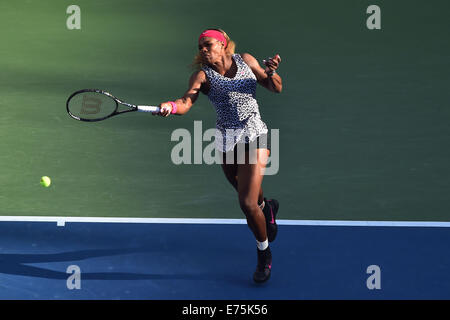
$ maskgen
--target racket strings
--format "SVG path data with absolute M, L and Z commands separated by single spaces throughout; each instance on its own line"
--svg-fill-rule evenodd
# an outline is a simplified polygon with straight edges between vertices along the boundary
M 95 92 L 81 92 L 71 98 L 68 104 L 68 109 L 71 114 L 76 117 L 81 119 L 92 120 L 102 119 L 114 113 L 118 107 L 116 101 L 112 98 L 108 96 L 101 93 Z

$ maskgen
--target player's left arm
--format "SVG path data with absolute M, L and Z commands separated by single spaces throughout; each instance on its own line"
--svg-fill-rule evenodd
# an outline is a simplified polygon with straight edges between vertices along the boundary
M 273 57 L 268 59 L 265 63 L 265 69 L 263 69 L 255 58 L 251 54 L 247 53 L 244 53 L 240 55 L 246 63 L 251 69 L 255 75 L 259 84 L 271 91 L 277 93 L 281 93 L 282 89 L 282 80 L 276 71 L 278 68 L 282 58 L 277 54 Z

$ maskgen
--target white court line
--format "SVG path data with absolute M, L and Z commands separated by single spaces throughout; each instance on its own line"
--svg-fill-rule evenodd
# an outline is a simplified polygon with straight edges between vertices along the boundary
M 55 222 L 59 226 L 63 226 L 69 222 L 94 223 L 151 223 L 156 224 L 160 223 L 165 224 L 247 224 L 246 219 L 215 219 L 193 218 L 133 218 L 111 217 L 76 217 L 36 216 L 0 216 L 0 222 Z M 279 219 L 276 224 L 283 225 L 312 226 L 336 226 L 383 227 L 450 227 L 450 222 L 428 221 L 362 221 L 340 220 L 287 220 Z

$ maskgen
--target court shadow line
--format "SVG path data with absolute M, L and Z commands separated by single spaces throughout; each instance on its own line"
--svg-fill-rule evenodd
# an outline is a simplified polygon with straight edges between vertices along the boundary
M 27 264 L 37 263 L 54 262 L 77 261 L 92 258 L 151 251 L 147 248 L 140 247 L 138 248 L 104 249 L 84 250 L 60 253 L 52 254 L 0 254 L 0 273 L 5 274 L 52 279 L 66 279 L 71 275 L 66 272 L 57 271 L 45 268 L 29 265 Z M 147 274 L 120 272 L 93 272 L 90 273 L 81 271 L 81 279 L 92 280 L 212 280 L 218 278 L 214 275 L 210 274 L 191 274 L 185 273 L 181 274 L 177 273 L 171 274 Z

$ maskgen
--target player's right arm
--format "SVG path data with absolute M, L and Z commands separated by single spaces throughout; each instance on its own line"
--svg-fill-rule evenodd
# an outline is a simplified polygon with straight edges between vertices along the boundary
M 202 88 L 206 83 L 207 79 L 204 71 L 200 70 L 193 73 L 189 80 L 189 84 L 188 89 L 185 93 L 182 98 L 177 99 L 173 101 L 176 105 L 177 109 L 175 114 L 182 115 L 188 112 L 193 105 L 197 99 Z M 162 116 L 167 116 L 171 114 L 173 106 L 170 102 L 164 102 L 159 105 L 160 109 L 160 112 L 155 114 Z

